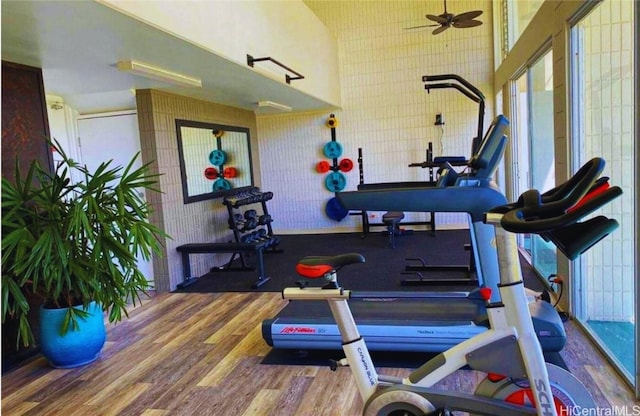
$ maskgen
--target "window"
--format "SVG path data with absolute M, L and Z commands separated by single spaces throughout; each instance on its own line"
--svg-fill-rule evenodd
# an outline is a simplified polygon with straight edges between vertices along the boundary
M 526 70 L 513 84 L 514 96 L 512 101 L 516 107 L 511 113 L 515 115 L 512 125 L 512 134 L 514 135 L 512 160 L 515 164 L 516 179 L 514 183 L 514 195 L 518 195 L 527 190 L 533 188 L 544 191 L 555 187 L 554 131 L 552 51 L 548 50 L 545 54 L 532 63 Z M 519 236 L 519 244 L 529 256 L 534 269 L 544 278 L 556 273 L 557 264 L 555 246 L 536 235 Z
M 633 383 L 632 375 L 636 374 L 635 353 L 638 340 L 634 338 L 636 305 L 634 281 L 636 267 L 635 258 L 637 240 L 635 235 L 638 225 L 635 221 L 634 206 L 637 176 L 634 155 L 636 151 L 634 125 L 636 114 L 634 107 L 634 52 L 636 48 L 633 37 L 634 17 L 633 2 L 606 0 L 596 5 L 573 24 L 571 31 L 571 49 L 573 62 L 571 67 L 573 160 L 574 170 L 586 161 L 595 156 L 603 157 L 607 163 L 604 175 L 611 177 L 612 184 L 620 186 L 625 194 L 596 213 L 616 219 L 620 224 L 619 229 L 588 251 L 574 264 L 573 275 L 576 316 L 622 372 Z
M 496 39 L 499 43 L 496 47 L 496 51 L 501 51 L 501 56 L 496 61 L 496 67 L 500 64 L 517 41 L 540 7 L 545 0 L 502 0 L 494 17 L 502 29 L 499 31 L 499 35 Z

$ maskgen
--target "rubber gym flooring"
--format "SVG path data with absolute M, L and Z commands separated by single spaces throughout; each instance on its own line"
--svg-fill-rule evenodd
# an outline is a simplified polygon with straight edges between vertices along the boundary
M 363 264 L 350 265 L 338 273 L 340 285 L 348 289 L 364 291 L 441 290 L 455 290 L 468 291 L 476 285 L 454 285 L 450 284 L 421 286 L 401 286 L 402 279 L 419 277 L 403 274 L 406 264 L 419 265 L 417 261 L 409 261 L 405 259 L 421 259 L 428 265 L 453 265 L 468 266 L 471 252 L 464 250 L 464 245 L 469 243 L 469 230 L 438 230 L 433 237 L 430 232 L 422 231 L 396 236 L 396 248 L 390 248 L 388 237 L 385 233 L 374 232 L 364 237 L 359 233 L 288 235 L 282 235 L 278 253 L 265 252 L 264 258 L 265 274 L 272 278 L 258 289 L 252 289 L 251 285 L 257 280 L 256 271 L 235 271 L 215 270 L 200 277 L 197 281 L 177 292 L 224 292 L 269 291 L 278 292 L 301 279 L 295 272 L 295 266 L 300 258 L 315 255 L 332 255 L 353 252 L 361 253 L 367 261 Z M 526 261 L 521 263 L 525 285 L 532 290 L 541 291 L 544 287 Z M 440 272 L 430 271 L 422 273 L 424 279 L 464 277 L 464 273 Z M 247 258 L 246 263 L 251 265 L 255 258 Z M 241 262 L 236 258 L 233 264 L 237 266 Z

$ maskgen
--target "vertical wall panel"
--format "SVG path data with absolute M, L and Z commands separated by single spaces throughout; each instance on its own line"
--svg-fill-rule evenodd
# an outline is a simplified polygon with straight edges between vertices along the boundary
M 154 272 L 156 289 L 161 292 L 175 289 L 177 284 L 183 280 L 181 257 L 176 250 L 177 246 L 188 243 L 201 242 L 227 241 L 232 239 L 232 234 L 227 225 L 228 214 L 221 198 L 187 204 L 183 203 L 182 187 L 175 121 L 177 119 L 223 124 L 248 128 L 250 131 L 254 172 L 258 172 L 259 154 L 257 147 L 257 131 L 254 112 L 224 106 L 153 90 L 137 91 L 137 102 L 143 162 L 154 161 L 153 167 L 160 175 L 160 186 L 163 191 L 161 195 L 151 194 L 150 201 L 155 211 L 150 222 L 162 227 L 173 239 L 164 240 L 165 252 L 163 257 L 154 258 Z M 205 255 L 192 255 L 192 276 L 199 276 L 207 273 L 212 266 L 219 265 L 228 260 L 228 256 Z M 253 177 L 259 182 L 259 172 Z
M 365 182 L 414 181 L 427 179 L 427 171 L 419 168 L 408 168 L 409 163 L 425 161 L 428 143 L 433 142 L 434 155 L 470 155 L 471 141 L 477 130 L 478 105 L 453 89 L 435 90 L 427 94 L 421 81 L 423 75 L 457 73 L 482 91 L 487 99 L 486 127 L 493 117 L 493 55 L 491 1 L 447 1 L 448 11 L 453 14 L 478 9 L 483 10 L 483 26 L 467 29 L 450 29 L 439 35 L 431 35 L 432 28 L 405 31 L 406 27 L 428 24 L 424 14 L 440 14 L 444 10 L 442 2 L 394 1 L 342 1 L 338 2 L 306 1 L 307 5 L 316 13 L 338 40 L 339 50 L 342 108 L 335 112 L 340 121 L 336 138 L 344 147 L 344 157 L 351 158 L 357 166 L 347 176 L 347 190 L 354 190 L 358 183 L 357 161 L 358 147 L 363 149 Z M 259 117 L 257 122 L 261 137 L 259 150 L 263 156 L 261 167 L 264 188 L 275 193 L 274 212 L 278 217 L 280 232 L 329 232 L 354 230 L 360 227 L 359 217 L 349 217 L 338 223 L 329 219 L 324 213 L 325 202 L 334 195 L 323 186 L 324 175 L 314 172 L 315 163 L 325 159 L 321 151 L 325 143 L 331 140 L 330 131 L 323 124 L 331 112 L 309 114 Z M 438 221 L 445 226 L 466 226 L 466 216 L 457 214 L 440 214 Z M 436 112 L 444 114 L 445 122 L 444 131 L 434 124 Z M 413 214 L 408 217 L 424 218 L 427 214 Z

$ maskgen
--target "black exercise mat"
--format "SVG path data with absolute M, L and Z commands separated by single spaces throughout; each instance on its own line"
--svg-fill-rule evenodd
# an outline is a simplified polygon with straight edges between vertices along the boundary
M 344 352 L 332 350 L 294 350 L 272 349 L 264 358 L 260 363 L 266 365 L 289 365 L 312 366 L 329 366 L 329 360 L 337 360 L 344 357 Z M 418 352 L 400 352 L 370 351 L 375 366 L 381 368 L 401 368 L 416 369 L 433 357 L 438 353 Z M 558 366 L 564 369 L 568 370 L 565 362 L 558 352 L 548 352 L 544 354 L 545 356 L 545 361 Z
M 469 230 L 439 230 L 433 235 L 427 231 L 422 231 L 396 236 L 396 249 L 390 247 L 388 237 L 385 233 L 374 232 L 365 237 L 358 233 L 287 235 L 282 235 L 280 245 L 281 253 L 271 253 L 265 252 L 264 261 L 265 274 L 272 278 L 262 286 L 254 290 L 250 287 L 257 279 L 257 273 L 253 271 L 231 271 L 217 270 L 202 276 L 192 284 L 176 291 L 181 292 L 243 292 L 248 291 L 269 292 L 279 292 L 284 288 L 294 285 L 300 278 L 295 272 L 295 267 L 299 259 L 312 255 L 331 255 L 354 252 L 364 255 L 367 263 L 348 266 L 339 273 L 340 282 L 343 287 L 358 291 L 387 291 L 410 290 L 416 291 L 435 290 L 468 291 L 476 285 L 460 285 L 444 284 L 440 286 L 401 286 L 401 280 L 408 278 L 414 278 L 418 275 L 402 275 L 407 264 L 418 265 L 417 261 L 406 262 L 406 258 L 421 259 L 428 265 L 450 265 L 469 266 L 470 252 L 464 249 L 464 245 L 469 243 Z M 532 290 L 541 291 L 544 287 L 529 265 L 523 262 L 523 272 L 525 285 Z M 423 273 L 423 278 L 457 278 L 465 275 L 461 273 L 431 271 Z M 249 263 L 256 258 L 247 258 Z M 234 265 L 240 262 L 236 259 Z

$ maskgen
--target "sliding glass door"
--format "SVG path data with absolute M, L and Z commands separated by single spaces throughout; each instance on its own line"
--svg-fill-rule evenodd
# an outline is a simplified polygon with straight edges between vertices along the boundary
M 548 50 L 530 65 L 526 70 L 513 84 L 514 89 L 515 119 L 511 130 L 515 136 L 512 159 L 516 165 L 517 179 L 514 183 L 514 195 L 518 195 L 529 189 L 549 190 L 555 186 L 554 132 L 552 56 L 552 51 Z M 520 245 L 530 256 L 533 267 L 544 278 L 556 273 L 556 250 L 554 245 L 546 242 L 537 235 L 526 235 L 520 238 Z
M 638 52 L 634 41 L 634 2 L 607 0 L 592 5 L 592 9 L 584 11 L 571 26 L 571 49 L 573 60 L 571 69 L 572 101 L 572 163 L 574 170 L 592 157 L 602 157 L 608 162 L 604 175 L 610 176 L 612 184 L 622 187 L 624 194 L 599 212 L 620 222 L 620 228 L 586 253 L 574 263 L 573 278 L 576 316 L 631 383 L 635 385 L 637 339 L 635 335 L 636 297 L 635 281 L 638 228 L 634 206 L 637 196 L 636 135 L 634 123 L 637 116 L 634 101 L 634 96 L 637 74 L 634 69 L 634 53 Z

